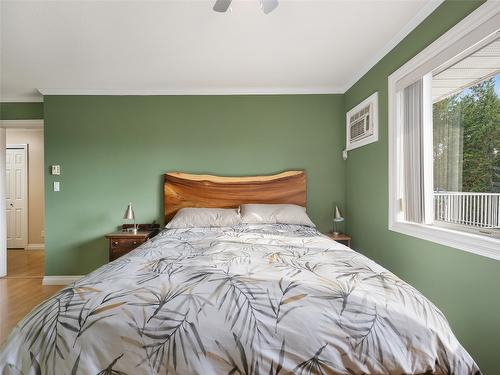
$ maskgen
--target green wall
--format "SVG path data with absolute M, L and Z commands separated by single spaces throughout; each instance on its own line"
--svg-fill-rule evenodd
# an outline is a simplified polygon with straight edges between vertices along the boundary
M 236 96 L 160 96 L 154 97 L 46 96 L 43 103 L 1 103 L 0 119 L 45 118 L 45 164 L 61 164 L 63 174 L 57 178 L 46 174 L 46 275 L 66 275 L 86 273 L 107 261 L 107 248 L 103 235 L 120 224 L 127 203 L 133 200 L 138 221 L 162 220 L 162 174 L 167 171 L 181 170 L 189 172 L 234 175 L 273 173 L 288 169 L 305 169 L 308 174 L 308 202 L 311 216 L 323 231 L 330 229 L 332 205 L 338 203 L 345 208 L 347 229 L 353 236 L 354 247 L 417 287 L 445 313 L 459 339 L 479 364 L 486 375 L 497 374 L 497 354 L 500 338 L 500 262 L 393 232 L 387 230 L 388 161 L 387 128 L 387 76 L 394 71 L 477 7 L 481 1 L 447 1 L 376 65 L 344 95 Z M 339 158 L 344 145 L 344 113 L 375 91 L 379 92 L 380 142 L 351 151 L 346 164 Z M 55 179 L 61 181 L 61 193 L 52 193 L 52 183 Z
M 344 164 L 340 156 L 344 145 L 344 104 L 342 95 L 293 95 L 271 96 L 254 96 L 45 96 L 44 102 L 46 185 L 46 275 L 73 275 L 84 274 L 107 262 L 107 245 L 103 237 L 105 233 L 116 229 L 122 222 L 121 218 L 129 201 L 133 201 L 138 222 L 163 221 L 162 175 L 168 171 L 180 171 L 229 175 L 269 174 L 291 169 L 305 169 L 308 176 L 308 211 L 321 230 L 330 230 L 333 203 L 344 204 Z M 48 174 L 48 166 L 59 163 L 63 173 L 57 177 Z M 52 183 L 57 180 L 61 182 L 61 192 L 52 192 Z
M 428 18 L 352 87 L 345 95 L 345 111 L 350 109 L 375 91 L 379 91 L 379 114 L 380 138 L 379 142 L 349 152 L 346 169 L 346 224 L 353 237 L 353 247 L 373 259 L 413 285 L 434 302 L 445 314 L 458 338 L 478 363 L 485 374 L 499 374 L 498 353 L 500 346 L 500 262 L 490 259 L 400 234 L 388 230 L 388 125 L 387 77 L 479 5 L 478 1 L 447 1 Z
M 0 103 L 0 120 L 12 120 L 39 119 L 43 119 L 43 103 L 39 102 L 17 102 L 15 103 L 11 102 L 5 103 Z

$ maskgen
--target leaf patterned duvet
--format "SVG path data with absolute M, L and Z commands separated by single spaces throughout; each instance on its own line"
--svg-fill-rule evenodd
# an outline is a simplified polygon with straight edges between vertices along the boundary
M 443 314 L 418 291 L 369 259 L 307 227 L 288 225 L 240 225 L 235 227 L 178 229 L 166 230 L 129 254 L 96 270 L 39 305 L 17 325 L 0 352 L 0 374 L 203 374 L 480 374 L 478 367 L 454 336 Z

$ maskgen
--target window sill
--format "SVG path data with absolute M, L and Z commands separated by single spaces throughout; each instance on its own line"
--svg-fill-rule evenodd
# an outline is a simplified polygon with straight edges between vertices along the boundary
M 397 221 L 389 224 L 389 230 L 429 241 L 479 255 L 498 260 L 500 260 L 500 239 L 480 235 L 472 233 L 463 232 L 451 229 L 436 226 Z

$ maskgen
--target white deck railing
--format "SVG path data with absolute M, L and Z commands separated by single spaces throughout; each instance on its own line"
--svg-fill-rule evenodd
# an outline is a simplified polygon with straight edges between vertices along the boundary
M 500 193 L 480 193 L 458 192 L 434 192 L 434 206 L 435 220 L 450 223 L 485 228 L 500 228 Z

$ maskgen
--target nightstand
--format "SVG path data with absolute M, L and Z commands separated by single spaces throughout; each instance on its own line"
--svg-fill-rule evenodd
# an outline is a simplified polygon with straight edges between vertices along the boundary
M 105 236 L 108 241 L 109 261 L 113 261 L 121 256 L 126 254 L 156 235 L 159 231 L 159 227 L 153 227 L 139 224 L 139 231 L 135 233 L 124 231 L 119 231 L 106 234 Z M 124 225 L 124 229 L 130 226 L 128 225 Z
M 346 234 L 341 233 L 337 235 L 335 235 L 331 232 L 325 234 L 332 239 L 349 247 L 351 247 L 351 237 Z

